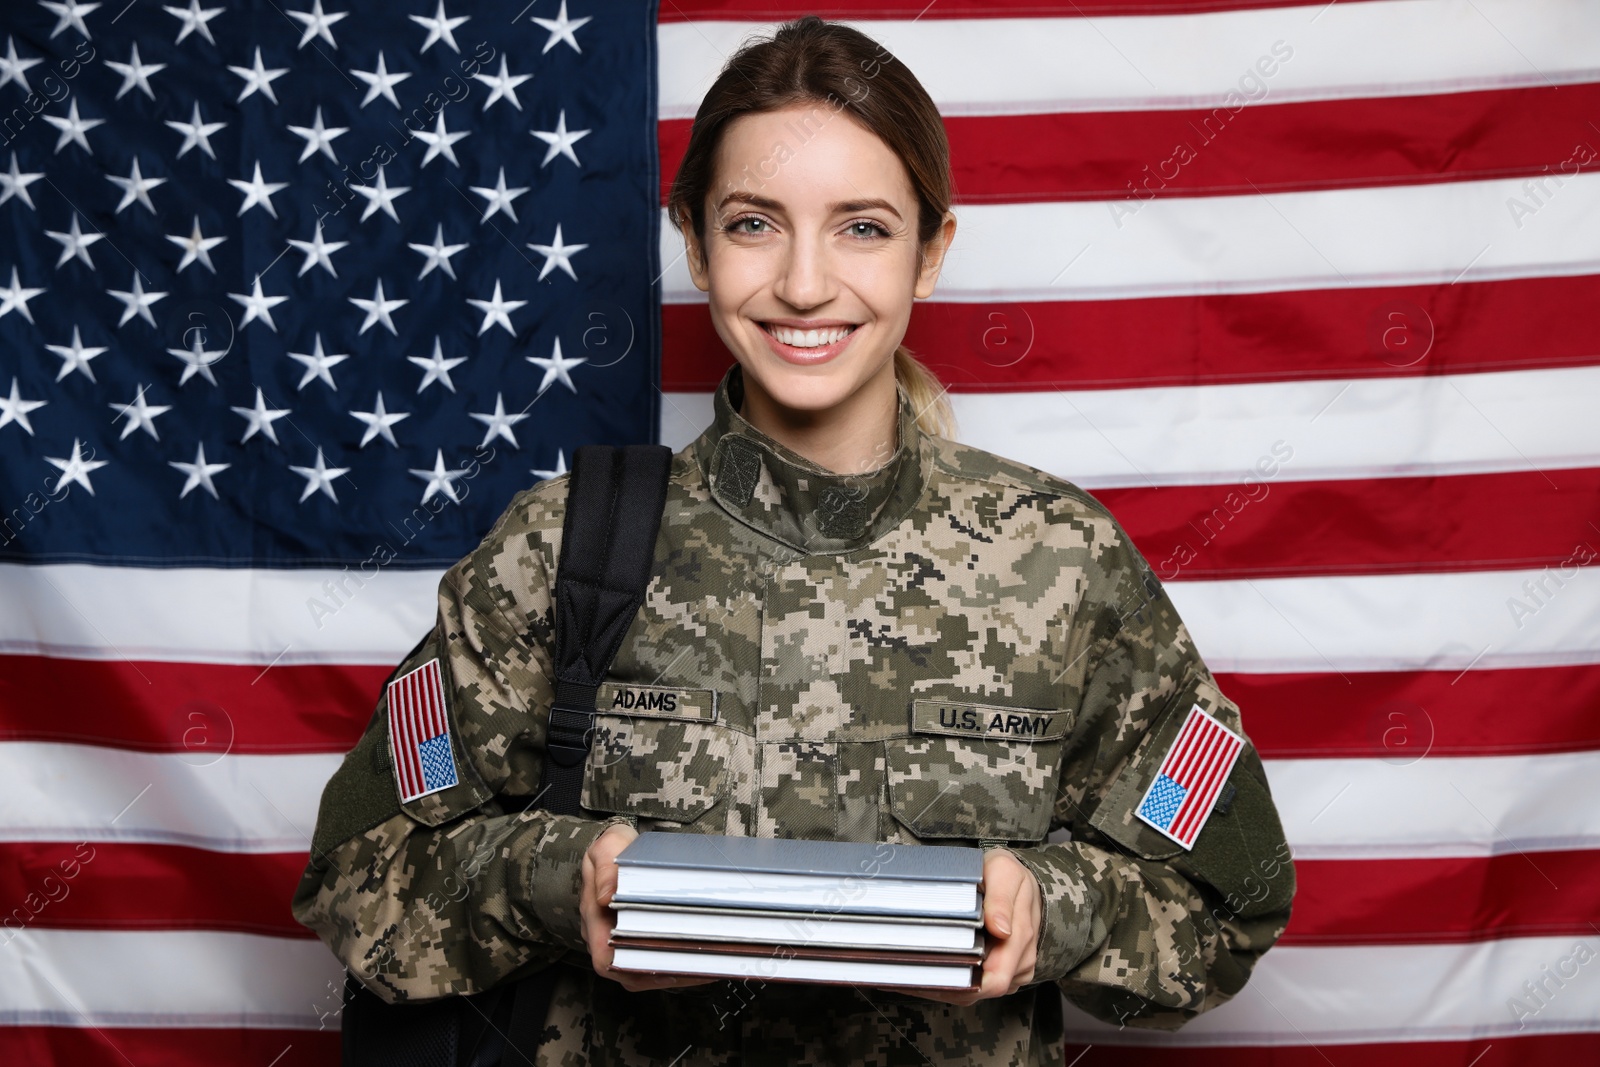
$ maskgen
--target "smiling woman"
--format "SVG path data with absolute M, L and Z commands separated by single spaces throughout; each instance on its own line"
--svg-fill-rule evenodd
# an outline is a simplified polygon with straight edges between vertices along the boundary
M 570 476 L 554 477 L 517 496 L 480 547 L 443 578 L 436 627 L 396 671 L 434 679 L 451 774 L 420 792 L 394 780 L 383 700 L 362 742 L 329 784 L 295 911 L 379 997 L 394 1002 L 475 993 L 556 968 L 538 1063 L 640 1064 L 857 1063 L 1057 1067 L 1064 1062 L 1062 995 L 1110 1024 L 1171 1029 L 1233 997 L 1286 925 L 1295 877 L 1260 759 L 1153 572 L 1105 508 L 1067 480 L 956 441 L 943 386 L 902 345 L 915 300 L 931 296 L 955 234 L 948 151 L 939 114 L 914 75 L 859 31 L 808 16 L 735 53 L 704 99 L 669 200 L 694 279 L 734 360 L 715 392 L 713 423 L 673 457 L 649 586 L 613 660 L 592 724 L 577 816 L 526 807 L 540 793 L 553 692 L 554 600 Z M 699 978 L 614 968 L 616 855 L 642 831 L 965 847 L 981 849 L 985 953 L 979 987 L 963 990 Z

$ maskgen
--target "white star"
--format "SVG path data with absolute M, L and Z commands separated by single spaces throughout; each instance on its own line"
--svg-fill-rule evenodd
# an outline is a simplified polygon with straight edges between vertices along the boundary
M 556 338 L 551 358 L 544 358 L 533 356 L 526 357 L 527 361 L 541 367 L 545 372 L 539 387 L 540 395 L 555 381 L 559 381 L 573 392 L 577 390 L 568 373 L 571 369 L 587 361 L 582 357 L 570 359 L 563 357 L 560 340 Z
M 276 420 L 286 416 L 291 412 L 287 409 L 271 409 L 267 407 L 262 389 L 258 385 L 253 407 L 231 407 L 230 410 L 246 419 L 248 424 L 240 443 L 247 441 L 259 431 L 275 444 L 279 444 L 273 424 Z
M 42 63 L 43 59 L 20 59 L 16 54 L 13 37 L 8 35 L 7 55 L 0 58 L 0 88 L 14 81 L 18 84 L 25 96 L 32 95 L 32 88 L 24 75 L 27 70 Z
M 156 98 L 148 80 L 149 76 L 165 69 L 166 64 L 142 64 L 139 54 L 137 43 L 133 43 L 128 63 L 124 64 L 108 60 L 105 65 L 125 78 L 114 99 L 119 99 L 136 86 L 152 100 Z
M 407 247 L 422 254 L 425 258 L 424 266 L 418 276 L 419 280 L 437 267 L 453 279 L 457 277 L 450 263 L 451 257 L 468 247 L 468 244 L 446 245 L 442 237 L 442 224 L 437 224 L 435 241 L 431 244 L 412 243 Z
M 108 294 L 123 302 L 125 306 L 123 314 L 118 324 L 120 328 L 136 315 L 149 323 L 153 328 L 156 324 L 150 307 L 168 294 L 163 291 L 145 292 L 142 281 L 136 270 L 133 279 L 130 291 L 107 290 Z
M 536 17 L 530 19 L 551 33 L 541 53 L 547 53 L 559 42 L 566 41 L 576 52 L 582 52 L 575 38 L 574 32 L 590 21 L 591 16 L 575 20 L 568 20 L 566 0 L 563 0 L 557 19 L 553 20 Z
M 353 185 L 349 189 L 367 199 L 368 203 L 359 220 L 364 221 L 380 209 L 395 221 L 400 222 L 394 204 L 394 200 L 410 191 L 410 187 L 391 187 L 387 184 L 384 165 L 380 165 L 375 186 Z
M 290 466 L 290 470 L 307 478 L 307 484 L 298 501 L 302 503 L 313 494 L 320 491 L 336 503 L 338 499 L 332 486 L 332 479 L 348 474 L 349 468 L 330 468 L 325 465 L 322 449 L 318 447 L 315 467 Z
M 368 314 L 357 334 L 363 334 L 376 323 L 382 323 L 392 334 L 397 336 L 397 330 L 389 313 L 409 303 L 408 299 L 385 300 L 383 283 L 380 278 L 376 283 L 374 296 L 370 301 L 359 298 L 349 298 L 350 302 Z
M 509 312 L 514 311 L 525 305 L 527 301 L 522 300 L 512 301 L 502 300 L 501 282 L 497 279 L 493 297 L 489 300 L 481 300 L 469 298 L 467 302 L 484 313 L 484 320 L 478 332 L 479 337 L 493 325 L 498 323 L 504 327 L 507 332 L 515 336 L 515 331 L 510 323 Z
M 210 250 L 218 246 L 226 240 L 226 236 L 206 237 L 201 232 L 197 214 L 194 218 L 191 234 L 187 236 L 165 234 L 167 240 L 184 249 L 184 254 L 177 268 L 178 274 L 189 265 L 197 261 L 215 275 L 216 271 L 209 254 Z
M 148 194 L 150 190 L 165 183 L 167 178 L 144 178 L 142 174 L 137 156 L 132 160 L 132 169 L 128 178 L 122 178 L 112 175 L 106 175 L 108 180 L 122 189 L 123 195 L 114 213 L 118 214 L 136 201 L 155 215 L 156 211 Z
M 47 349 L 62 358 L 63 364 L 55 381 L 61 381 L 74 371 L 81 371 L 92 382 L 97 381 L 88 362 L 107 351 L 108 347 L 87 347 L 82 345 L 80 336 L 79 327 L 74 325 L 71 346 L 55 345 L 46 345 Z
M 470 417 L 483 423 L 487 428 L 485 436 L 479 447 L 484 447 L 497 436 L 505 438 L 514 448 L 521 448 L 511 428 L 530 416 L 526 413 L 508 415 L 504 410 L 502 394 L 498 393 L 494 413 L 469 413 Z
M 228 178 L 228 183 L 246 195 L 236 217 L 241 216 L 253 206 L 262 205 L 274 219 L 278 216 L 270 198 L 275 193 L 287 187 L 288 183 L 268 183 L 263 181 L 259 160 L 255 164 L 253 178 L 249 181 Z
M 484 112 L 496 102 L 503 98 L 510 102 L 518 111 L 522 110 L 516 91 L 517 87 L 534 77 L 530 75 L 522 75 L 512 76 L 508 74 L 506 57 L 502 53 L 499 75 L 475 74 L 474 78 L 490 86 L 492 90 L 482 109 Z
M 541 168 L 551 162 L 558 154 L 566 157 L 576 164 L 582 166 L 571 146 L 593 131 L 589 129 L 568 131 L 565 125 L 565 114 L 563 108 L 558 116 L 557 128 L 553 131 L 530 131 L 532 135 L 546 143 L 549 147 L 541 164 Z
M 227 354 L 227 350 L 206 350 L 203 345 L 204 330 L 195 329 L 188 332 L 193 334 L 193 339 L 189 348 L 168 348 L 167 352 L 185 362 L 185 367 L 180 377 L 179 384 L 180 388 L 192 377 L 197 374 L 214 386 L 218 385 L 210 367 Z
M 367 84 L 369 89 L 360 106 L 363 108 L 381 95 L 398 109 L 400 105 L 393 87 L 412 76 L 410 72 L 390 73 L 387 69 L 383 52 L 380 50 L 376 70 L 370 71 L 351 70 L 352 74 Z
M 198 0 L 192 0 L 187 9 L 173 6 L 164 6 L 164 10 L 183 22 L 174 44 L 180 44 L 190 34 L 198 32 L 211 44 L 217 44 L 208 26 L 209 21 L 222 12 L 223 8 L 201 10 Z
M 20 286 L 17 268 L 13 265 L 10 287 L 0 287 L 0 318 L 17 309 L 30 323 L 34 321 L 27 302 L 44 292 L 45 288 L 25 288 Z
M 171 406 L 148 405 L 144 397 L 146 386 L 141 384 L 133 400 L 126 405 L 110 404 L 111 408 L 118 412 L 117 418 L 125 417 L 129 420 L 119 439 L 124 439 L 136 430 L 143 428 L 153 439 L 160 440 L 154 424 L 154 418 L 171 410 Z
M 350 12 L 324 13 L 321 0 L 314 0 L 313 9 L 309 12 L 290 11 L 286 13 L 289 17 L 297 20 L 305 26 L 305 31 L 297 46 L 297 50 L 302 48 L 314 38 L 320 37 L 333 47 L 338 47 L 331 33 L 331 26 L 346 17 Z
M 38 400 L 25 400 L 20 396 L 18 380 L 14 375 L 9 398 L 0 398 L 0 429 L 14 421 L 31 436 L 35 434 L 28 417 L 29 413 L 46 405 L 48 401 Z
M 93 461 L 85 460 L 82 454 L 81 443 L 78 438 L 74 438 L 71 457 L 67 458 L 45 457 L 48 462 L 63 472 L 51 493 L 53 497 L 69 482 L 80 484 L 93 496 L 94 491 L 88 477 L 91 472 L 107 465 L 107 461 Z
M 245 307 L 245 314 L 239 325 L 240 330 L 258 317 L 276 333 L 276 328 L 270 309 L 287 300 L 288 296 L 278 296 L 268 297 L 263 294 L 259 273 L 254 279 L 251 294 L 229 293 L 229 297 Z
M 76 143 L 92 156 L 92 151 L 85 136 L 86 132 L 105 122 L 101 119 L 81 119 L 79 113 L 75 96 L 70 103 L 68 116 L 64 118 L 47 115 L 42 116 L 47 123 L 62 131 L 54 149 L 57 154 L 69 143 Z
M 552 244 L 544 245 L 530 242 L 526 247 L 544 255 L 546 259 L 537 280 L 541 281 L 554 269 L 559 268 L 577 281 L 577 276 L 570 262 L 570 257 L 587 248 L 587 244 L 564 245 L 561 225 L 558 224 Z
M 75 29 L 87 39 L 90 35 L 83 18 L 103 5 L 99 2 L 89 3 L 81 3 L 76 0 L 65 0 L 65 2 L 51 2 L 51 0 L 41 0 L 41 5 L 59 18 L 50 35 L 51 40 L 69 26 Z
M 62 253 L 55 266 L 58 269 L 72 259 L 77 258 L 93 270 L 95 266 L 87 248 L 105 236 L 97 230 L 85 235 L 80 229 L 78 216 L 74 213 L 69 232 L 46 231 L 46 236 L 62 244 Z
M 542 480 L 559 476 L 569 471 L 565 463 L 563 451 L 558 450 L 558 459 L 556 468 L 551 470 L 531 469 L 530 473 Z
M 514 222 L 518 220 L 512 205 L 515 199 L 529 191 L 529 187 L 507 188 L 503 165 L 499 170 L 499 174 L 496 187 L 472 187 L 471 191 L 485 198 L 487 202 L 485 214 L 479 222 L 483 222 L 501 211 L 509 215 Z
M 390 446 L 399 447 L 391 427 L 410 416 L 408 412 L 391 413 L 387 411 L 380 391 L 377 395 L 374 411 L 368 412 L 350 411 L 351 416 L 364 423 L 367 428 L 360 442 L 360 447 L 364 448 L 373 438 L 381 436 Z
M 453 29 L 469 20 L 469 16 L 462 16 L 454 18 L 448 18 L 445 11 L 443 0 L 439 0 L 435 16 L 431 17 L 411 15 L 411 20 L 428 29 L 428 34 L 418 53 L 425 52 L 436 42 L 442 40 L 455 52 L 459 53 L 460 50 L 453 36 Z
M 261 53 L 261 48 L 256 46 L 253 65 L 249 67 L 231 65 L 227 68 L 246 82 L 235 102 L 241 102 L 258 91 L 272 101 L 275 105 L 279 102 L 271 85 L 273 81 L 287 73 L 289 68 L 264 68 Z
M 426 166 L 432 159 L 441 154 L 453 164 L 459 167 L 459 162 L 453 150 L 453 144 L 469 136 L 470 131 L 450 133 L 446 128 L 442 110 L 437 117 L 435 132 L 413 131 L 413 136 L 429 145 L 421 165 Z
M 291 239 L 287 243 L 305 254 L 306 258 L 297 276 L 301 276 L 314 266 L 319 265 L 325 268 L 332 276 L 337 277 L 337 273 L 331 262 L 330 254 L 347 246 L 350 242 L 324 242 L 323 237 L 323 225 L 319 219 L 312 241 L 303 241 Z
M 349 357 L 345 354 L 325 354 L 319 332 L 315 336 L 314 350 L 313 354 L 288 353 L 289 357 L 300 363 L 306 368 L 305 373 L 297 387 L 297 392 L 316 379 L 321 379 L 333 390 L 338 391 L 330 372 L 332 367 L 344 361 Z
M 197 446 L 196 459 L 191 463 L 170 460 L 168 464 L 188 476 L 180 494 L 180 500 L 196 487 L 202 487 L 217 500 L 218 494 L 212 480 L 213 475 L 229 468 L 232 464 L 222 463 L 208 463 L 205 458 L 203 443 Z
M 331 147 L 331 141 L 347 132 L 349 128 L 329 127 L 324 126 L 320 105 L 316 110 L 314 123 L 312 127 L 288 126 L 289 130 L 306 140 L 306 145 L 298 161 L 302 163 L 316 152 L 320 151 L 336 164 L 338 161 Z
M 410 469 L 410 473 L 428 482 L 421 501 L 425 503 L 437 493 L 442 493 L 458 505 L 460 501 L 453 482 L 466 474 L 465 470 L 450 471 L 445 468 L 441 450 L 436 451 L 436 465 L 432 470 L 418 469 Z
M 191 121 L 185 122 L 166 120 L 165 124 L 184 135 L 184 141 L 177 151 L 176 156 L 180 158 L 197 145 L 209 157 L 215 161 L 216 157 L 209 141 L 209 135 L 225 128 L 226 122 L 203 123 L 198 101 L 194 101 Z
M 407 359 L 424 370 L 425 374 L 416 392 L 421 393 L 428 385 L 437 380 L 441 382 L 453 394 L 455 390 L 450 374 L 450 370 L 467 361 L 465 357 L 445 359 L 442 355 L 440 338 L 436 337 L 431 358 L 412 356 Z
M 12 151 L 9 172 L 0 173 L 0 205 L 17 196 L 29 207 L 37 210 L 27 190 L 28 186 L 44 177 L 43 173 L 24 173 L 19 171 L 16 153 Z

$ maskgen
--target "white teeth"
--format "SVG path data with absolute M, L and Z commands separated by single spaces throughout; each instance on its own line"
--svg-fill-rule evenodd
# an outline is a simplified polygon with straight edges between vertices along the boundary
M 763 324 L 764 328 L 781 342 L 794 347 L 813 348 L 833 343 L 848 335 L 856 327 L 832 327 L 810 330 L 801 330 L 769 324 Z

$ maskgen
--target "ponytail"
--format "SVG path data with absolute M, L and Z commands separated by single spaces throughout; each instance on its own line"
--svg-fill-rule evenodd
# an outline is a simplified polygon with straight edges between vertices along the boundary
M 896 380 L 909 396 L 919 429 L 930 435 L 954 439 L 957 432 L 956 421 L 946 388 L 936 375 L 915 357 L 909 348 L 902 344 L 896 350 L 893 357 Z

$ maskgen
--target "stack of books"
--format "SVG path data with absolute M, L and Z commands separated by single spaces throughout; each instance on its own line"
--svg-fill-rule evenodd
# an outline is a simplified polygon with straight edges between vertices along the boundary
M 969 989 L 980 985 L 984 943 L 981 891 L 982 851 L 971 847 L 901 845 L 646 832 L 618 854 L 618 887 L 611 903 L 618 919 L 610 940 L 616 970 L 785 981 Z

